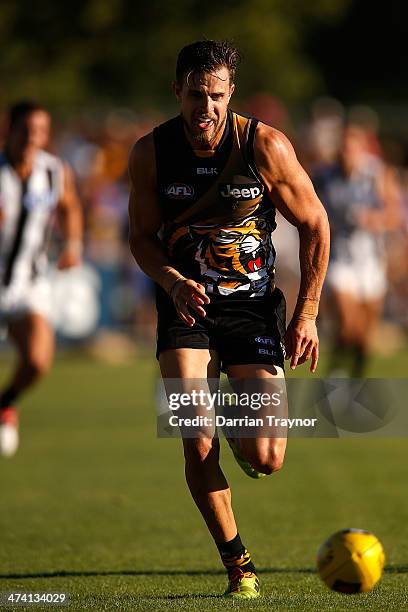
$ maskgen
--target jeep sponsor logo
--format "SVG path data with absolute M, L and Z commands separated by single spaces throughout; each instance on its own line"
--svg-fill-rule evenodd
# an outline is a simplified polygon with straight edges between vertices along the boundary
M 190 185 L 182 183 L 173 183 L 169 185 L 165 191 L 165 194 L 169 197 L 173 199 L 188 199 L 194 197 L 194 188 Z
M 252 184 L 242 184 L 238 185 L 230 184 L 221 184 L 220 187 L 220 193 L 222 197 L 227 198 L 231 198 L 237 200 L 250 200 L 254 199 L 258 197 L 262 194 L 262 190 L 261 186 Z
M 259 336 L 255 338 L 255 342 L 265 345 L 274 346 L 275 344 L 275 340 L 271 337 L 263 337 Z

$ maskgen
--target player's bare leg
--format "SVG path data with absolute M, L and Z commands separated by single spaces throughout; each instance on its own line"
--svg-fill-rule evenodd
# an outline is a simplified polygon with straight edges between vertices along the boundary
M 364 376 L 371 350 L 371 346 L 374 332 L 378 324 L 381 315 L 383 304 L 383 298 L 361 302 L 359 305 L 360 323 L 359 330 L 360 334 L 356 335 L 354 347 L 354 361 L 352 375 L 355 378 L 361 378 Z
M 18 355 L 18 359 L 17 366 L 9 385 L 14 391 L 17 397 L 49 372 L 53 362 L 55 345 L 54 335 L 50 325 L 44 317 L 36 313 L 29 313 L 23 317 L 10 323 L 9 328 L 9 335 L 17 349 Z
M 338 316 L 338 329 L 333 353 L 330 366 L 330 372 L 335 372 L 343 370 L 349 371 L 351 376 L 355 378 L 363 376 L 369 353 L 373 331 L 378 323 L 383 303 L 383 299 L 364 301 L 357 300 L 354 296 L 345 292 L 335 291 L 333 295 L 335 308 Z
M 18 351 L 17 364 L 10 380 L 0 395 L 0 454 L 7 456 L 13 455 L 17 449 L 18 443 L 18 418 L 15 403 L 19 396 L 48 372 L 52 364 L 54 353 L 54 334 L 47 320 L 39 314 L 31 313 L 11 322 L 8 328 L 9 336 Z
M 335 376 L 342 376 L 343 372 L 351 376 L 354 376 L 354 367 L 355 363 L 359 358 L 357 354 L 361 352 L 359 348 L 357 348 L 360 344 L 359 339 L 363 337 L 365 333 L 364 327 L 365 323 L 361 306 L 361 303 L 353 294 L 341 291 L 333 290 L 333 307 L 337 319 L 334 344 L 331 357 L 329 363 L 329 375 Z
M 363 346 L 368 350 L 370 346 L 372 339 L 373 334 L 380 320 L 383 308 L 384 300 L 381 296 L 381 298 L 374 300 L 366 301 L 362 304 L 363 318 L 365 322 L 365 328 L 364 341 Z
M 336 312 L 339 318 L 339 336 L 341 340 L 346 343 L 351 343 L 356 336 L 356 333 L 360 338 L 364 324 L 364 319 L 361 310 L 361 303 L 353 294 L 341 291 L 334 291 L 333 295 Z
M 212 437 L 188 438 L 183 439 L 185 462 L 185 473 L 188 486 L 195 502 L 208 526 L 210 532 L 216 542 L 230 540 L 236 535 L 237 529 L 231 506 L 231 495 L 229 487 L 224 475 L 219 465 L 219 439 Z M 219 361 L 215 352 L 204 349 L 191 349 L 185 348 L 165 351 L 160 354 L 160 366 L 163 379 L 171 378 L 180 380 L 180 388 L 184 391 L 189 392 L 189 380 L 219 379 Z
M 251 598 L 259 596 L 259 583 L 250 555 L 242 543 L 238 533 L 231 502 L 231 491 L 219 464 L 219 439 L 213 436 L 195 438 L 183 438 L 186 480 L 193 498 L 204 519 L 217 547 L 229 577 L 229 586 L 226 592 L 227 597 Z M 220 370 L 219 360 L 216 352 L 203 349 L 186 349 L 169 350 L 162 352 L 159 359 L 163 379 L 176 378 L 180 380 L 181 391 L 191 391 L 189 380 L 219 379 Z
M 239 437 L 234 439 L 234 443 L 239 450 L 239 455 L 257 472 L 264 475 L 269 475 L 278 470 L 282 467 L 284 459 L 287 441 L 286 436 L 278 437 L 254 437 L 248 438 L 243 438 Z M 271 394 L 271 381 L 276 379 L 280 381 L 278 385 L 279 390 L 285 390 L 284 383 L 284 374 L 283 369 L 277 366 L 258 364 L 247 364 L 245 365 L 232 365 L 227 368 L 228 377 L 233 381 L 253 381 L 252 385 L 256 384 L 257 393 L 258 392 Z M 287 416 L 287 402 L 285 393 L 282 397 L 282 404 L 279 409 L 282 417 Z M 253 475 L 244 466 L 240 464 L 249 475 Z M 279 428 L 279 434 L 285 433 Z

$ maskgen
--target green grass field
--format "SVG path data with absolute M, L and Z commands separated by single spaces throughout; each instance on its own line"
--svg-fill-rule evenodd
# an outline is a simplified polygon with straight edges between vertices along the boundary
M 232 487 L 234 506 L 243 540 L 251 550 L 261 578 L 264 596 L 259 600 L 238 604 L 218 598 L 227 583 L 215 549 L 184 484 L 181 441 L 157 439 L 153 395 L 157 366 L 148 358 L 126 366 L 107 366 L 84 358 L 60 357 L 50 377 L 23 400 L 20 450 L 14 459 L 0 461 L 0 591 L 70 592 L 69 610 L 139 610 L 143 611 L 252 609 L 261 611 L 408 610 L 408 580 L 407 439 L 297 439 L 289 442 L 285 467 L 281 472 L 259 482 L 246 478 L 235 464 L 228 448 L 223 445 L 222 464 Z M 386 554 L 386 569 L 381 583 L 370 594 L 348 596 L 331 593 L 315 574 L 315 557 L 318 546 L 330 533 L 349 526 L 370 529 L 382 540 Z M 0 379 L 4 379 L 7 367 L 4 359 L 0 361 Z M 6 608 L 12 610 L 44 609 L 37 606 Z

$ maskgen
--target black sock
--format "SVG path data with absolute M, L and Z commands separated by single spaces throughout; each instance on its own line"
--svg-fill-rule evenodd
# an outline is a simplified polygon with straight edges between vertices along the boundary
M 13 388 L 15 387 L 10 386 L 1 394 L 0 395 L 0 410 L 4 408 L 8 407 L 13 404 L 18 395 L 18 392 Z
M 238 533 L 232 540 L 226 542 L 216 543 L 218 549 L 223 563 L 229 574 L 235 567 L 239 567 L 246 572 L 256 572 L 255 567 L 252 562 L 250 554 L 244 546 Z
M 351 374 L 352 378 L 363 378 L 366 370 L 368 359 L 367 351 L 362 347 L 356 344 L 353 348 L 353 359 L 352 370 Z
M 341 340 L 337 339 L 334 346 L 332 348 L 331 354 L 329 358 L 328 365 L 328 376 L 332 375 L 332 372 L 336 373 L 337 370 L 344 370 L 349 376 L 351 372 L 353 357 L 352 347 Z

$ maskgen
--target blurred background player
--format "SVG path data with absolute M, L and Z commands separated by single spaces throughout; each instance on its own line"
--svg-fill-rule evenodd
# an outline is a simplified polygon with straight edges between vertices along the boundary
M 57 266 L 62 270 L 77 265 L 81 262 L 82 238 L 82 213 L 70 169 L 58 158 L 45 151 L 49 138 L 51 118 L 48 112 L 40 105 L 31 101 L 21 101 L 10 108 L 4 150 L 0 155 L 0 324 L 7 332 L 18 353 L 17 365 L 9 381 L 0 394 L 0 455 L 11 456 L 16 451 L 18 444 L 18 417 L 15 403 L 21 394 L 49 370 L 53 360 L 54 350 L 54 335 L 48 319 L 51 305 L 50 287 L 45 277 L 46 265 L 45 249 L 54 212 L 58 215 L 65 244 Z
M 381 315 L 387 284 L 387 276 L 385 252 L 385 233 L 398 228 L 400 216 L 400 195 L 393 170 L 385 165 L 378 155 L 378 150 L 373 144 L 373 135 L 358 125 L 350 125 L 344 129 L 337 159 L 332 163 L 323 164 L 313 177 L 316 190 L 327 210 L 331 228 L 331 254 L 326 283 L 331 293 L 336 321 L 335 341 L 329 364 L 329 372 L 332 376 L 348 374 L 353 377 L 363 377 L 373 333 Z

